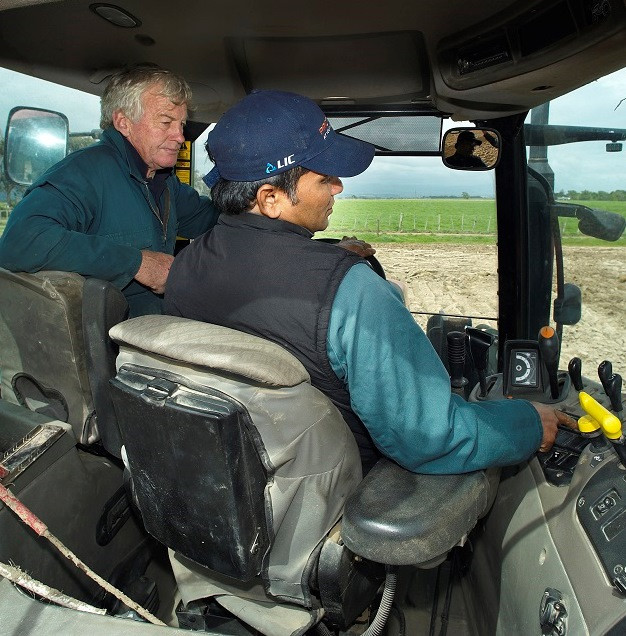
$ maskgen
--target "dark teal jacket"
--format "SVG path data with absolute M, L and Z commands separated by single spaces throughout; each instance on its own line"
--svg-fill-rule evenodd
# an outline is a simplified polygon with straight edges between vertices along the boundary
M 181 183 L 173 173 L 166 180 L 170 202 L 167 226 L 163 227 L 144 177 L 128 155 L 124 138 L 113 128 L 104 131 L 101 142 L 73 153 L 51 168 L 28 189 L 23 199 L 12 212 L 0 242 L 0 267 L 14 271 L 60 270 L 73 272 L 110 281 L 124 292 L 131 309 L 131 316 L 161 312 L 161 298 L 133 280 L 141 262 L 141 250 L 145 249 L 172 254 L 177 235 L 192 239 L 214 226 L 218 214 L 210 200 L 200 196 L 193 188 Z M 165 190 L 160 203 L 163 208 L 167 194 Z

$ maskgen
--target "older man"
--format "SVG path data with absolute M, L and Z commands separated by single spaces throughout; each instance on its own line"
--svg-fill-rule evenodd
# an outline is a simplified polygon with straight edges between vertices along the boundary
M 105 130 L 99 143 L 71 154 L 50 169 L 28 189 L 25 196 L 12 212 L 0 242 L 0 266 L 10 270 L 31 272 L 47 269 L 70 271 L 111 281 L 123 291 L 129 303 L 131 316 L 150 313 L 160 313 L 164 287 L 172 260 L 177 235 L 193 238 L 213 227 L 218 215 L 210 200 L 178 180 L 173 171 L 181 144 L 192 92 L 184 79 L 169 71 L 150 67 L 137 67 L 113 76 L 101 99 L 101 127 Z
M 166 287 L 165 312 L 219 324 L 272 340 L 285 347 L 305 365 L 313 384 L 329 396 L 341 412 L 357 439 L 365 471 L 384 453 L 409 470 L 431 473 L 456 473 L 520 462 L 539 448 L 546 451 L 554 441 L 558 423 L 575 424 L 566 416 L 550 407 L 520 400 L 470 404 L 451 392 L 449 375 L 426 337 L 404 305 L 395 288 L 374 273 L 367 263 L 356 255 L 312 239 L 314 232 L 326 229 L 336 195 L 344 189 L 340 177 L 363 173 L 371 162 L 375 151 L 371 145 L 335 133 L 319 107 L 306 97 L 277 91 L 256 91 L 227 111 L 210 135 L 206 146 L 217 167 L 208 175 L 215 204 L 223 213 L 214 229 L 185 248 L 174 261 Z

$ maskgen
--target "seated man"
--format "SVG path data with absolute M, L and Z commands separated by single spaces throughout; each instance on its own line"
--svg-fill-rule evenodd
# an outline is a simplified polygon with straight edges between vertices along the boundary
M 446 165 L 462 168 L 487 168 L 482 159 L 474 154 L 475 147 L 479 146 L 483 143 L 476 138 L 471 130 L 463 130 L 458 134 L 455 146 L 455 153 L 446 158 Z
M 0 267 L 15 271 L 62 270 L 110 281 L 123 291 L 129 303 L 131 316 L 160 312 L 164 287 L 172 260 L 177 233 L 189 239 L 198 236 L 214 225 L 218 214 L 208 198 L 199 196 L 193 188 L 180 182 L 174 173 L 192 92 L 184 79 L 168 71 L 152 67 L 134 67 L 113 77 L 104 92 L 101 102 L 101 126 L 104 130 L 100 142 L 71 154 L 50 169 L 28 189 L 24 197 L 11 214 L 0 243 Z
M 216 166 L 207 177 L 215 204 L 222 213 L 216 227 L 184 249 L 173 262 L 166 289 L 164 312 L 225 326 L 266 338 L 283 346 L 304 364 L 314 384 L 334 402 L 355 434 L 366 472 L 383 453 L 411 471 L 429 473 L 457 473 L 516 463 L 553 444 L 559 422 L 574 424 L 567 416 L 549 407 L 520 400 L 470 404 L 451 392 L 449 376 L 431 344 L 401 300 L 394 287 L 375 274 L 366 261 L 349 252 L 312 239 L 314 232 L 326 229 L 335 197 L 343 188 L 339 176 L 353 176 L 366 170 L 375 152 L 371 145 L 335 133 L 319 107 L 306 97 L 275 91 L 253 92 L 225 113 L 208 137 L 207 148 Z

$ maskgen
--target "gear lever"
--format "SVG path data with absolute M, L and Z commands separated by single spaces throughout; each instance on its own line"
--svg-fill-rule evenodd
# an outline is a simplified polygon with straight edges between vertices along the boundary
M 487 393 L 486 380 L 486 370 L 488 362 L 488 355 L 489 349 L 492 344 L 494 339 L 492 335 L 484 331 L 471 327 L 466 327 L 465 330 L 469 340 L 469 348 L 471 357 L 479 379 L 480 389 L 479 397 L 486 397 Z
M 558 366 L 560 349 L 558 336 L 553 328 L 549 326 L 544 326 L 539 330 L 538 341 L 542 359 L 547 371 L 549 380 L 552 400 L 559 397 L 558 381 Z
M 464 376 L 464 371 L 466 351 L 466 334 L 459 331 L 451 331 L 447 333 L 448 356 L 449 370 L 450 374 L 452 391 L 465 397 L 465 388 L 469 381 Z
M 603 360 L 598 367 L 598 375 L 604 390 L 608 397 L 607 380 L 611 377 L 612 373 L 612 365 L 610 361 L 606 360 Z
M 568 367 L 568 371 L 573 385 L 576 390 L 580 392 L 584 388 L 582 380 L 582 361 L 580 357 L 575 357 L 570 360 Z
M 613 411 L 617 413 L 621 412 L 623 408 L 621 396 L 622 384 L 622 377 L 618 374 L 612 374 L 607 380 L 605 390 L 610 400 Z

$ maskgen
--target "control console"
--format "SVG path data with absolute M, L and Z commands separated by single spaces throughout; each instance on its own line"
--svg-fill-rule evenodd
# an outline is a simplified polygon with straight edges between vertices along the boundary
M 582 361 L 578 358 L 570 359 L 567 371 L 558 370 L 558 339 L 551 328 L 543 327 L 537 341 L 517 340 L 505 342 L 503 372 L 488 376 L 469 392 L 469 401 L 478 401 L 520 398 L 553 405 L 578 421 L 578 431 L 560 427 L 554 446 L 547 452 L 536 455 L 547 484 L 564 491 L 563 502 L 571 499 L 577 518 L 602 565 L 607 578 L 620 595 L 626 596 L 626 443 L 621 376 L 613 372 L 611 361 L 600 363 L 597 381 L 582 376 Z M 472 332 L 466 334 L 471 342 Z M 470 342 L 467 350 L 472 351 Z

